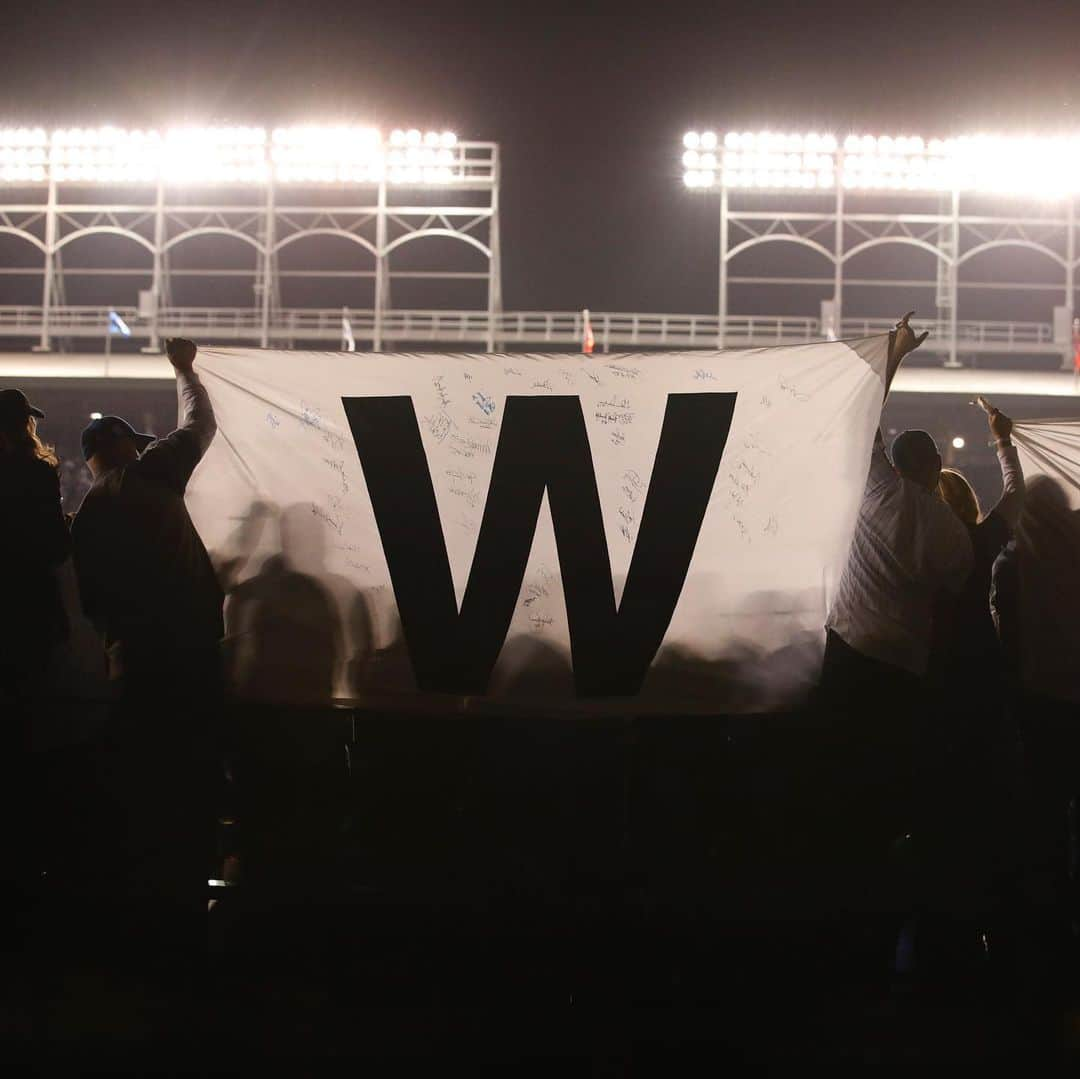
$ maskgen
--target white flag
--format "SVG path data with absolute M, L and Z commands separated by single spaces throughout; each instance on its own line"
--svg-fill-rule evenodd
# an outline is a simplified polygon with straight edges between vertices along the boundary
M 354 352 L 356 344 L 347 308 L 343 308 L 342 313 L 342 347 L 343 351 Z
M 188 490 L 192 514 L 225 579 L 232 676 L 241 695 L 317 701 L 348 697 L 439 707 L 456 698 L 493 698 L 500 710 L 537 702 L 544 708 L 730 712 L 787 708 L 817 681 L 825 617 L 847 555 L 881 409 L 888 337 L 738 351 L 584 357 L 580 355 L 388 355 L 377 364 L 354 364 L 332 353 L 202 349 L 199 366 L 213 401 L 220 431 Z

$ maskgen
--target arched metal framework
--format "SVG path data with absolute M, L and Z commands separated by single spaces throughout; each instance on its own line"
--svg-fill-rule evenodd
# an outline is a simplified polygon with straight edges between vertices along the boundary
M 1065 368 L 1072 370 L 1074 346 L 1071 329 L 1078 267 L 1076 207 L 1072 197 L 1049 202 L 1022 204 L 1016 200 L 951 194 L 880 191 L 851 193 L 838 184 L 832 191 L 811 193 L 727 187 L 721 178 L 716 188 L 720 202 L 719 247 L 718 345 L 731 344 L 740 331 L 730 309 L 730 286 L 805 286 L 819 296 L 823 286 L 831 293 L 829 317 L 823 304 L 819 329 L 842 337 L 858 332 L 865 319 L 848 318 L 844 308 L 845 286 L 932 289 L 938 314 L 933 343 L 947 354 L 946 366 L 959 366 L 962 352 L 979 350 L 984 334 L 975 339 L 958 319 L 958 290 L 1001 289 L 1038 289 L 1047 296 L 1047 317 L 1053 316 L 1052 340 L 1032 342 L 1040 352 L 1059 351 Z M 732 263 L 747 251 L 766 245 L 794 244 L 815 251 L 829 266 L 831 277 L 735 276 Z M 983 282 L 966 279 L 962 268 L 978 255 L 1003 248 L 1024 249 L 1042 254 L 1055 266 L 1057 283 L 1003 281 Z M 868 250 L 897 244 L 926 252 L 934 258 L 937 278 L 907 281 L 853 277 L 847 268 L 852 259 Z M 1009 350 L 1023 351 L 1024 343 L 1009 340 Z
M 0 276 L 38 276 L 41 282 L 41 308 L 2 309 L 19 325 L 33 326 L 37 351 L 50 351 L 63 341 L 66 329 L 78 329 L 83 337 L 90 310 L 67 306 L 65 283 L 75 275 L 139 279 L 139 309 L 118 304 L 136 337 L 146 339 L 146 351 L 159 351 L 160 337 L 174 331 L 178 318 L 171 305 L 171 283 L 180 275 L 212 281 L 225 275 L 250 278 L 255 298 L 250 311 L 228 310 L 236 320 L 232 339 L 247 338 L 263 347 L 288 342 L 295 313 L 280 311 L 280 280 L 290 277 L 344 277 L 375 282 L 373 307 L 361 300 L 348 310 L 357 341 L 368 341 L 376 352 L 402 335 L 401 323 L 390 307 L 390 283 L 395 279 L 476 280 L 486 288 L 486 306 L 475 311 L 488 322 L 487 347 L 493 351 L 501 308 L 498 145 L 490 142 L 456 142 L 454 179 L 431 187 L 397 182 L 358 182 L 333 188 L 298 182 L 190 188 L 164 182 L 108 188 L 59 183 L 52 179 L 18 188 L 19 201 L 10 185 L 0 186 L 0 234 L 27 241 L 42 257 L 35 266 L 0 267 Z M 366 264 L 354 270 L 282 270 L 277 255 L 299 240 L 330 236 L 356 245 Z M 232 237 L 251 248 L 251 266 L 172 269 L 169 256 L 186 241 L 209 236 Z M 151 265 L 94 264 L 64 267 L 62 253 L 71 245 L 102 234 L 125 238 L 151 255 Z M 483 269 L 475 269 L 475 256 L 431 269 L 392 269 L 391 254 L 406 244 L 433 238 L 457 240 L 463 256 L 471 249 L 484 257 Z M 178 319 L 184 327 L 198 321 L 188 308 Z M 207 326 L 223 322 L 208 314 Z M 102 309 L 94 309 L 93 319 L 101 319 Z

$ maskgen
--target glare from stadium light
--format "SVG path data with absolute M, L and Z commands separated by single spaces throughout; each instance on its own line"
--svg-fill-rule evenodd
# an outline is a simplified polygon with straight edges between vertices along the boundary
M 90 420 L 97 420 L 102 419 L 103 413 L 96 411 L 90 413 Z
M 952 446 L 954 449 L 961 450 L 965 447 L 966 443 L 965 439 L 961 436 L 957 436 L 952 439 Z
M 1014 137 L 985 135 L 927 139 L 913 135 L 847 135 L 841 142 L 833 135 L 814 132 L 805 134 L 764 131 L 755 132 L 728 131 L 719 142 L 718 185 L 730 188 L 835 190 L 838 185 L 853 191 L 964 193 L 1054 199 L 1080 193 L 1080 137 Z M 705 152 L 716 147 L 715 135 L 690 132 L 684 138 L 683 166 L 688 174 L 711 166 Z M 695 178 L 683 175 L 688 187 L 706 187 Z
M 283 183 L 377 183 L 385 181 L 396 154 L 406 154 L 399 163 L 411 166 L 395 174 L 402 183 L 448 185 L 461 176 L 465 158 L 453 131 L 393 130 L 388 152 L 378 129 L 370 127 L 343 125 L 303 125 L 276 128 L 270 133 L 257 126 L 195 126 L 171 128 L 163 132 L 107 126 L 46 129 L 23 127 L 0 127 L 0 183 L 33 184 L 48 182 L 90 184 L 227 184 L 262 185 L 272 180 Z

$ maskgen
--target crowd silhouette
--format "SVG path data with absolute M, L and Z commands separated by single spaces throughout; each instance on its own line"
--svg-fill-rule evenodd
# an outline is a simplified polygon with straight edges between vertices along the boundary
M 72 521 L 61 510 L 58 458 L 37 432 L 44 415 L 17 388 L 0 391 L 0 556 L 4 595 L 0 645 L 5 820 L 38 799 L 30 731 L 71 631 L 62 596 L 60 568 L 72 557 L 82 611 L 99 633 L 100 666 L 111 687 L 98 778 L 104 814 L 78 832 L 98 873 L 144 899 L 163 924 L 206 910 L 206 881 L 223 873 L 219 821 L 239 817 L 250 862 L 271 877 L 284 845 L 314 861 L 321 849 L 311 839 L 335 813 L 335 791 L 313 807 L 294 784 L 298 744 L 284 728 L 302 716 L 306 737 L 301 757 L 330 760 L 342 750 L 335 726 L 317 717 L 340 685 L 362 698 L 381 665 L 407 663 L 402 642 L 377 651 L 369 601 L 351 582 L 328 571 L 320 528 L 306 505 L 250 504 L 213 564 L 183 504 L 187 482 L 215 434 L 214 408 L 195 370 L 196 346 L 179 338 L 166 343 L 179 393 L 180 425 L 161 440 L 139 433 L 118 417 L 97 418 L 83 432 L 83 450 L 93 481 Z M 847 846 L 820 855 L 850 869 L 897 915 L 896 970 L 905 974 L 932 960 L 943 929 L 983 941 L 1016 938 L 1025 916 L 1061 942 L 1080 932 L 1076 800 L 1080 787 L 1080 718 L 1073 690 L 1080 653 L 1080 512 L 1070 509 L 1065 480 L 1040 476 L 1025 484 L 1008 416 L 986 403 L 988 429 L 1002 469 L 1002 494 L 985 512 L 962 473 L 945 467 L 927 432 L 903 431 L 887 452 L 879 430 L 849 561 L 828 624 L 824 669 L 811 707 L 815 760 L 805 762 L 818 812 Z M 40 876 L 40 847 L 31 830 L 8 828 L 7 886 L 18 889 Z M 573 674 L 555 653 L 530 657 L 522 690 L 539 699 Z M 904 316 L 891 337 L 889 378 L 920 341 Z M 660 662 L 652 678 L 678 680 L 694 672 Z M 783 679 L 782 655 L 768 669 Z M 269 721 L 263 702 L 280 706 Z

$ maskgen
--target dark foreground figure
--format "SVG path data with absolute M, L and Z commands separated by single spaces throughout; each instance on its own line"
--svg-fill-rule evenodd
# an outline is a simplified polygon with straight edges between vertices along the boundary
M 70 538 L 61 506 L 57 456 L 39 437 L 36 424 L 46 416 L 16 388 L 0 389 L 0 892 L 17 891 L 31 870 L 35 824 L 25 814 L 37 781 L 34 771 L 36 761 L 31 752 L 32 728 L 36 706 L 45 689 L 53 650 L 67 636 L 68 628 L 54 571 L 69 554 Z
M 123 881 L 128 896 L 141 898 L 151 936 L 161 949 L 197 936 L 203 914 L 220 765 L 215 760 L 223 688 L 219 660 L 223 596 L 207 553 L 186 509 L 183 496 L 189 480 L 216 432 L 210 400 L 194 369 L 196 346 L 178 338 L 167 342 L 167 353 L 176 373 L 180 425 L 162 440 L 141 434 L 120 418 L 109 416 L 93 421 L 82 434 L 83 452 L 94 480 L 74 520 L 72 531 L 74 561 L 83 608 L 102 636 L 117 703 L 99 768 L 109 812 L 100 852 L 101 875 L 111 882 Z
M 940 756 L 923 734 L 942 729 L 922 675 L 931 664 L 931 603 L 942 587 L 962 604 L 978 538 L 934 493 L 941 460 L 924 438 L 874 456 L 857 543 L 862 559 L 834 616 L 824 690 L 814 710 L 793 716 L 591 720 L 432 718 L 223 704 L 216 661 L 222 598 L 181 496 L 213 428 L 191 368 L 194 347 L 170 348 L 184 403 L 179 431 L 145 449 L 129 426 L 112 418 L 86 432 L 95 483 L 75 524 L 75 544 L 84 601 L 106 637 L 121 708 L 106 740 L 50 760 L 43 789 L 52 827 L 36 856 L 43 870 L 33 910 L 20 916 L 3 999 L 6 1038 L 64 1072 L 207 1074 L 299 1057 L 299 1071 L 326 1057 L 416 1059 L 426 1072 L 449 1061 L 543 1071 L 572 1058 L 607 1074 L 679 1068 L 706 1055 L 720 1063 L 789 1064 L 807 1055 L 853 1055 L 879 1071 L 949 1057 L 1041 1063 L 1080 1046 L 1075 946 L 1054 854 L 1041 855 L 1037 789 L 1048 768 L 1028 754 L 980 765 L 1015 779 L 1016 803 L 1004 819 L 956 814 L 912 780 L 941 777 Z M 222 706 L 236 724 L 247 787 L 239 808 L 236 887 L 203 889 L 211 817 L 232 818 L 219 797 L 210 743 Z M 977 707 L 955 729 L 985 743 Z M 1043 705 L 1015 696 L 1014 715 L 1043 718 Z M 269 576 L 279 602 L 286 573 Z
M 1076 1043 L 1077 972 L 1068 941 L 1050 931 L 1036 881 L 1008 924 L 949 924 L 947 898 L 913 851 L 883 849 L 866 859 L 861 822 L 838 827 L 816 792 L 839 777 L 822 738 L 828 716 L 589 721 L 579 725 L 491 718 L 442 721 L 401 716 L 248 713 L 243 745 L 286 802 L 306 817 L 304 830 L 263 837 L 252 858 L 273 858 L 274 866 L 245 865 L 238 887 L 217 890 L 196 953 L 186 956 L 179 937 L 158 942 L 153 952 L 116 948 L 145 902 L 119 887 L 106 897 L 44 888 L 6 999 L 9 1042 L 34 1046 L 61 1070 L 90 1065 L 127 1074 L 223 1073 L 269 1057 L 388 1059 L 546 1066 L 574 1058 L 624 1075 L 630 1067 L 666 1068 L 695 1059 L 785 1065 L 806 1055 L 853 1055 L 879 1069 L 913 1059 L 1052 1059 Z M 896 935 L 909 909 L 911 873 L 922 873 L 924 901 L 943 915 L 909 976 L 894 972 Z

